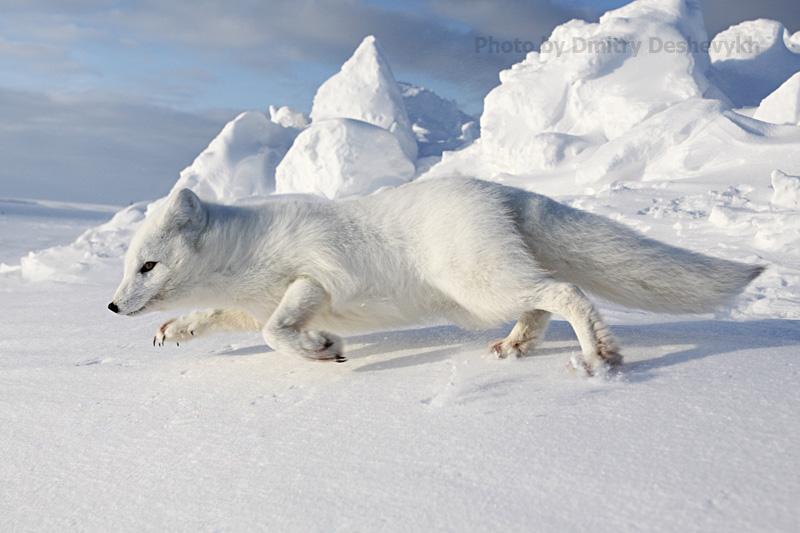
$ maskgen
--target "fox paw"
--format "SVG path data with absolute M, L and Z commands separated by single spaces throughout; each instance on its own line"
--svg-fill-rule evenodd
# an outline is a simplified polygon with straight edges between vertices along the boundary
M 326 332 L 316 331 L 301 331 L 298 340 L 301 353 L 304 357 L 315 360 L 324 361 L 346 362 L 347 360 L 343 355 L 343 342 L 341 338 L 335 335 Z
M 511 358 L 520 358 L 530 354 L 533 350 L 534 344 L 530 339 L 514 340 L 510 340 L 507 338 L 497 340 L 489 344 L 487 351 L 489 355 L 502 359 Z
M 568 369 L 579 371 L 590 377 L 607 377 L 618 372 L 622 365 L 623 359 L 621 354 L 615 349 L 598 352 L 597 356 L 588 359 L 582 356 L 578 357 L 573 356 L 568 364 Z
M 159 327 L 153 340 L 153 345 L 163 346 L 167 342 L 174 342 L 179 345 L 179 342 L 192 339 L 195 335 L 195 330 L 198 324 L 188 316 L 171 319 L 164 323 Z

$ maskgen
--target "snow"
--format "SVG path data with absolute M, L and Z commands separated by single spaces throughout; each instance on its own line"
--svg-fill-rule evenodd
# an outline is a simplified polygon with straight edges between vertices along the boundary
M 222 131 L 180 176 L 172 191 L 187 187 L 195 191 L 202 199 L 224 203 L 229 203 L 243 197 L 267 195 L 275 191 L 275 169 L 288 151 L 300 130 L 293 127 L 286 127 L 269 119 L 265 114 L 257 111 L 248 111 L 240 115 L 226 125 Z M 279 121 L 298 124 L 299 118 L 289 110 L 280 111 Z
M 281 106 L 280 108 L 271 105 L 269 109 L 270 116 L 270 120 L 275 123 L 287 128 L 304 129 L 309 123 L 308 118 L 300 111 L 288 106 Z
M 424 89 L 393 82 L 387 56 L 368 38 L 318 101 L 330 110 L 340 97 L 342 109 L 327 117 L 278 106 L 237 116 L 178 179 L 174 188 L 190 187 L 207 200 L 231 203 L 286 190 L 335 197 L 373 193 L 378 187 L 452 174 L 472 175 L 544 193 L 570 205 L 613 218 L 659 240 L 717 256 L 770 266 L 730 308 L 708 316 L 668 317 L 599 304 L 620 341 L 627 362 L 620 373 L 603 379 L 580 377 L 566 367 L 579 348 L 569 325 L 555 319 L 535 357 L 503 361 L 482 357 L 487 344 L 509 331 L 466 332 L 445 324 L 347 337 L 348 364 L 318 364 L 272 352 L 258 335 L 219 336 L 161 348 L 152 347 L 154 330 L 174 313 L 125 320 L 105 309 L 121 276 L 123 253 L 134 231 L 163 198 L 119 208 L 0 198 L 0 432 L 3 529 L 14 530 L 305 530 L 778 531 L 796 531 L 800 522 L 800 420 L 797 416 L 800 336 L 800 129 L 793 117 L 797 88 L 778 40 L 783 78 L 753 112 L 734 108 L 738 95 L 715 87 L 721 59 L 703 52 L 647 53 L 651 36 L 663 43 L 706 38 L 696 2 L 639 0 L 590 24 L 572 21 L 553 31 L 551 52 L 535 53 L 501 76 L 502 84 L 487 97 L 479 138 L 468 145 L 469 121 L 449 102 Z M 365 120 L 372 111 L 386 110 L 385 117 L 406 117 L 424 159 L 410 158 L 392 126 Z M 640 53 L 556 50 L 554 44 L 580 41 L 644 43 Z M 747 57 L 733 71 L 763 79 Z M 781 42 L 794 55 L 795 35 Z M 753 28 L 776 28 L 759 20 Z
M 772 187 L 774 192 L 771 201 L 773 205 L 796 210 L 800 209 L 800 176 L 791 176 L 779 170 L 775 170 L 771 176 Z
M 1 324 L 3 353 L 2 466 L 4 528 L 11 530 L 126 530 L 155 528 L 169 530 L 519 530 L 668 531 L 793 530 L 798 521 L 798 403 L 797 327 L 795 322 L 760 320 L 741 323 L 705 319 L 675 322 L 625 318 L 614 328 L 627 348 L 628 363 L 622 377 L 609 381 L 579 379 L 564 368 L 564 357 L 577 348 L 568 325 L 555 321 L 538 357 L 504 362 L 480 359 L 483 344 L 501 331 L 477 337 L 447 326 L 353 337 L 348 365 L 316 364 L 283 357 L 262 347 L 258 338 L 213 339 L 200 343 L 160 349 L 148 345 L 154 324 L 147 320 L 120 320 L 102 307 L 110 288 L 96 283 L 75 288 L 47 282 L 17 287 L 3 303 L 15 312 Z M 40 320 L 42 294 L 49 294 L 48 313 L 59 321 Z
M 711 76 L 715 83 L 731 100 L 737 107 L 755 106 L 800 69 L 800 35 L 792 36 L 780 22 L 766 19 L 752 20 L 733 26 L 717 35 L 712 42 L 709 51 L 713 66 Z
M 800 141 L 798 129 L 773 129 L 735 112 L 722 100 L 715 98 L 719 93 L 708 81 L 709 60 L 700 47 L 686 45 L 684 53 L 665 53 L 666 43 L 699 43 L 708 42 L 697 2 L 670 1 L 666 2 L 635 2 L 604 15 L 596 25 L 576 20 L 558 27 L 542 47 L 543 53 L 531 52 L 523 62 L 500 74 L 502 83 L 487 96 L 481 126 L 480 145 L 475 147 L 489 166 L 488 176 L 500 173 L 520 174 L 573 173 L 578 186 L 597 188 L 617 180 L 659 180 L 702 176 L 722 169 L 735 160 L 746 160 L 754 173 L 768 174 L 777 166 L 796 168 L 800 162 L 797 152 L 785 150 L 784 145 Z
M 418 149 L 401 93 L 383 49 L 374 36 L 368 36 L 361 43 L 351 58 L 344 63 L 339 73 L 330 78 L 320 86 L 314 98 L 312 110 L 310 116 L 313 122 L 336 118 L 347 118 L 364 121 L 392 132 L 397 138 L 405 154 L 412 162 L 417 159 Z
M 670 54 L 652 50 L 651 42 L 703 41 L 706 37 L 697 3 L 640 1 L 603 15 L 597 24 L 574 20 L 556 28 L 540 52 L 531 52 L 524 61 L 501 73 L 501 84 L 487 96 L 481 126 L 484 157 L 496 167 L 497 171 L 517 174 L 550 169 L 566 163 L 577 167 L 585 158 L 574 157 L 626 134 L 640 137 L 635 127 L 678 104 L 700 99 L 709 85 L 702 73 L 704 61 L 691 54 Z
M 478 121 L 460 110 L 454 101 L 443 99 L 431 90 L 398 81 L 398 86 L 401 92 L 412 130 L 416 135 L 416 139 L 419 149 L 419 157 L 441 156 L 442 152 L 458 150 L 467 146 L 481 135 Z
M 762 100 L 760 104 L 753 114 L 753 118 L 762 121 L 777 124 L 791 124 L 800 125 L 800 71 L 794 74 L 771 94 Z
M 369 193 L 385 186 L 396 186 L 410 180 L 415 172 L 415 166 L 406 156 L 396 136 L 387 130 L 362 121 L 339 118 L 316 121 L 299 135 L 276 170 L 277 194 L 300 193 L 313 194 L 332 199 Z

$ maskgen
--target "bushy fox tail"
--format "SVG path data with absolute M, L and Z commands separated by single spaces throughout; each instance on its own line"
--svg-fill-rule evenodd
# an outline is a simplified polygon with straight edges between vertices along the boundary
M 675 313 L 701 313 L 711 311 L 729 302 L 765 270 L 764 266 L 746 264 L 715 258 L 650 239 L 627 227 L 597 215 L 574 209 L 539 195 L 523 192 L 524 198 L 517 193 L 510 201 L 512 212 L 516 213 L 518 226 L 526 243 L 541 266 L 551 272 L 554 278 L 574 284 L 600 297 L 623 306 L 658 312 Z

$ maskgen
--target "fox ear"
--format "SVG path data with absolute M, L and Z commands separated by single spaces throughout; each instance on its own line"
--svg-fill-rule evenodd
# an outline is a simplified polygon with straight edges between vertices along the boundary
M 189 189 L 183 188 L 170 199 L 168 210 L 172 227 L 179 230 L 189 236 L 199 236 L 199 234 L 206 226 L 208 215 L 205 207 L 202 202 L 194 192 Z

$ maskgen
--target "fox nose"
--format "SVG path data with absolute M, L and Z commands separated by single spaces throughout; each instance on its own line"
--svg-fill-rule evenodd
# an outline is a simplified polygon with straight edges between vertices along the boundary
M 112 302 L 108 305 L 108 309 L 113 312 L 116 313 L 120 312 L 119 311 L 119 309 L 117 305 L 113 302 Z

